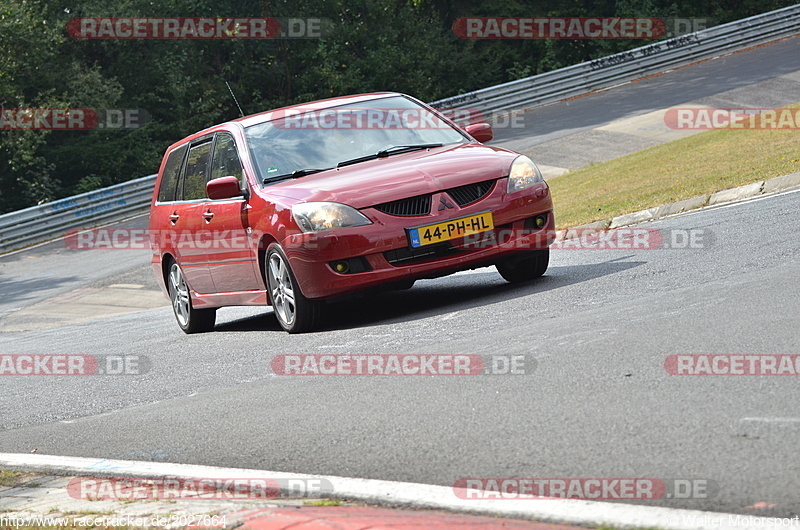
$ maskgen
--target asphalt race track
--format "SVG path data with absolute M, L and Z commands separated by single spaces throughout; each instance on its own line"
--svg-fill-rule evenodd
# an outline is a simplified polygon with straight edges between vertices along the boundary
M 0 379 L 0 451 L 189 463 L 451 485 L 460 478 L 652 478 L 701 482 L 707 491 L 688 498 L 665 497 L 649 503 L 664 506 L 780 516 L 800 514 L 800 486 L 796 450 L 800 437 L 800 390 L 794 377 L 676 376 L 665 370 L 665 359 L 675 354 L 800 355 L 800 252 L 800 192 L 786 192 L 741 203 L 715 207 L 643 225 L 660 233 L 671 248 L 552 251 L 551 267 L 545 277 L 528 285 L 507 285 L 492 267 L 416 284 L 413 289 L 335 303 L 324 331 L 292 337 L 281 331 L 268 308 L 221 309 L 214 333 L 188 336 L 180 332 L 167 306 L 72 324 L 33 326 L 30 331 L 0 333 L 2 354 L 138 355 L 146 374 L 78 377 L 4 377 Z M 796 39 L 687 68 L 582 99 L 537 110 L 541 124 L 551 112 L 553 124 L 498 136 L 502 143 L 518 142 L 518 149 L 551 141 L 563 130 L 573 133 L 635 111 L 644 112 L 800 70 Z M 0 258 L 0 321 L 79 288 L 149 282 L 148 251 L 72 251 L 57 242 Z M 273 375 L 269 361 L 278 354 L 496 354 L 524 356 L 530 370 L 524 375 L 487 375 L 454 377 L 313 377 Z M 666 87 L 682 80 L 698 79 L 683 99 Z M 756 502 L 776 506 L 754 512 Z M 693 233 L 694 249 L 682 245 Z

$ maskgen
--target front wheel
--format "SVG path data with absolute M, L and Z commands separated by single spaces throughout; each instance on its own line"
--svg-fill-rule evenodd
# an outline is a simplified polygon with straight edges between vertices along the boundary
M 285 256 L 277 245 L 272 245 L 267 251 L 265 263 L 270 300 L 276 317 L 282 328 L 289 333 L 300 333 L 310 331 L 318 327 L 322 317 L 324 303 L 319 301 L 307 299 L 300 291 L 298 284 Z
M 527 252 L 521 255 L 508 258 L 496 264 L 497 269 L 500 274 L 506 281 L 514 283 L 528 281 L 541 277 L 547 270 L 549 263 L 549 249 L 537 250 Z
M 216 309 L 196 309 L 192 307 L 190 292 L 179 264 L 173 261 L 170 267 L 168 279 L 168 290 L 175 316 L 179 326 L 185 333 L 189 334 L 210 331 L 214 329 L 216 314 Z

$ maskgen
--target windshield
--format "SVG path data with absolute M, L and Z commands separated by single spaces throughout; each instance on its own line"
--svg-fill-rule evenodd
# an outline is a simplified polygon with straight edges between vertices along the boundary
M 425 147 L 454 144 L 468 141 L 466 137 L 427 109 L 404 97 L 393 96 L 384 98 L 302 113 L 289 111 L 284 112 L 276 119 L 249 127 L 245 130 L 251 154 L 262 182 L 300 176 L 336 167 L 341 163 L 365 160 L 395 153 L 407 152 L 408 149 L 391 149 L 401 147 L 416 146 Z

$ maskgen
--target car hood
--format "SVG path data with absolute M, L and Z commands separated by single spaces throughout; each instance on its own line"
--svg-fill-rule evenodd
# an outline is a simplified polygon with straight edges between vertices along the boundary
M 346 204 L 356 208 L 363 208 L 400 199 L 507 176 L 512 161 L 518 154 L 499 148 L 470 143 L 396 155 L 360 163 L 289 181 L 285 181 L 263 188 L 262 192 L 267 195 L 278 195 L 299 202 L 328 201 Z

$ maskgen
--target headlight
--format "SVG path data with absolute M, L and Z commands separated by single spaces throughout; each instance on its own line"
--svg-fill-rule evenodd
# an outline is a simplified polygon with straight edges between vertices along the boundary
M 292 213 L 295 220 L 303 232 L 317 232 L 332 229 L 360 226 L 371 224 L 370 220 L 352 207 L 343 204 L 328 202 L 310 202 L 298 204 L 292 207 Z
M 510 168 L 507 192 L 511 193 L 528 188 L 538 183 L 543 182 L 543 178 L 537 166 L 526 156 L 520 155 L 515 159 Z

